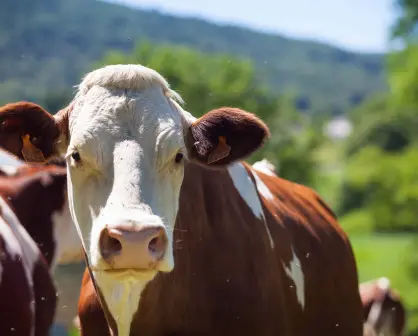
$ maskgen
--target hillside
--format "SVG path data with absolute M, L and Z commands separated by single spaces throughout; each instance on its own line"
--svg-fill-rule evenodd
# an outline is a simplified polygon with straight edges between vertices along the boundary
M 70 88 L 78 82 L 82 74 L 87 70 L 110 49 L 131 50 L 136 43 L 144 38 L 156 43 L 182 44 L 210 53 L 216 52 L 229 53 L 242 57 L 250 58 L 255 62 L 260 80 L 279 93 L 287 91 L 298 92 L 298 107 L 305 108 L 313 105 L 317 108 L 338 111 L 358 102 L 371 93 L 385 89 L 385 82 L 382 55 L 368 55 L 352 53 L 327 45 L 305 41 L 298 41 L 275 35 L 270 35 L 232 26 L 220 26 L 201 20 L 164 15 L 154 11 L 146 11 L 93 0 L 1 0 L 0 8 L 0 101 L 27 99 L 38 101 L 47 92 Z

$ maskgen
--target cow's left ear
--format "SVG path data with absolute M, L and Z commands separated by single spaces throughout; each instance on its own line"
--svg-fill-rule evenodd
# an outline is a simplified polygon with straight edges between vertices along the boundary
M 220 166 L 229 164 L 235 161 L 243 159 L 251 154 L 263 144 L 270 134 L 267 125 L 253 114 L 247 112 L 237 108 L 224 107 L 210 111 L 192 123 L 189 127 L 186 137 L 186 143 L 188 150 L 189 159 L 198 163 L 213 166 Z
M 44 163 L 59 154 L 58 145 L 59 139 L 62 138 L 64 143 L 68 133 L 68 113 L 70 106 L 53 116 L 40 106 L 30 102 L 15 102 L 0 107 L 0 147 L 8 151 L 17 156 L 21 159 L 31 163 Z

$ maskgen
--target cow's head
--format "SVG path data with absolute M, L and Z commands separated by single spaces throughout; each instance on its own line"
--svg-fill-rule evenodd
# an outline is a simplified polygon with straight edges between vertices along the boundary
M 67 165 L 70 208 L 87 252 L 91 268 L 97 276 L 115 277 L 123 273 L 151 280 L 158 271 L 169 272 L 174 266 L 172 246 L 173 230 L 179 204 L 179 195 L 184 173 L 184 165 L 191 161 L 207 166 L 224 166 L 249 155 L 263 143 L 269 132 L 265 124 L 253 115 L 239 109 L 226 107 L 213 110 L 197 120 L 180 107 L 181 98 L 171 90 L 163 77 L 153 70 L 139 65 L 112 65 L 90 72 L 83 80 L 73 101 L 53 118 L 39 107 L 29 104 L 7 106 L 0 110 L 0 123 L 7 129 L 10 114 L 10 135 L 15 137 L 12 142 L 23 151 L 24 156 L 44 159 L 60 151 L 67 159 Z M 36 149 L 30 147 L 30 139 Z

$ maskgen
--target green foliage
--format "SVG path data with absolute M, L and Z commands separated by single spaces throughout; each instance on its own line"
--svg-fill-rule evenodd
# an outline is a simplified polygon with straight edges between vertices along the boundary
M 354 125 L 354 131 L 348 140 L 346 148 L 348 157 L 366 146 L 373 145 L 378 147 L 387 152 L 394 152 L 402 150 L 418 138 L 416 130 L 418 127 L 418 115 L 415 109 L 403 107 L 395 104 L 386 96 L 377 96 L 370 99 L 349 113 L 349 115 Z
M 418 184 L 418 147 L 409 147 L 403 151 L 396 153 L 386 153 L 374 146 L 368 146 L 354 155 L 350 161 L 346 170 L 344 193 L 347 197 L 343 199 L 345 212 L 355 211 L 359 208 L 367 207 L 368 217 L 376 231 L 396 231 L 401 230 L 418 231 L 418 225 L 416 221 L 417 214 Z
M 280 174 L 288 179 L 302 183 L 311 184 L 313 179 L 315 164 L 313 153 L 322 141 L 322 137 L 310 127 L 310 121 L 308 117 L 301 114 L 294 108 L 293 98 L 277 97 L 272 95 L 258 80 L 254 66 L 250 61 L 221 54 L 209 55 L 184 47 L 177 47 L 166 45 L 153 45 L 147 42 L 143 42 L 138 45 L 130 55 L 115 51 L 109 52 L 94 68 L 100 67 L 105 64 L 134 63 L 140 63 L 156 70 L 164 76 L 175 90 L 180 93 L 185 102 L 184 108 L 197 117 L 215 108 L 222 106 L 229 106 L 238 107 L 256 114 L 269 125 L 271 132 L 271 138 L 262 149 L 254 154 L 250 161 L 259 160 L 266 157 L 279 168 Z
M 191 47 L 208 55 L 222 53 L 251 59 L 254 63 L 257 77 L 275 93 L 292 92 L 296 94 L 295 103 L 299 109 L 331 110 L 336 114 L 360 102 L 373 93 L 386 90 L 383 56 L 376 54 L 358 54 L 341 50 L 327 45 L 312 42 L 291 40 L 280 36 L 260 33 L 237 27 L 215 25 L 198 19 L 180 18 L 161 14 L 157 12 L 129 8 L 119 5 L 93 0 L 1 0 L 0 8 L 0 102 L 22 99 L 41 101 L 43 96 L 52 88 L 59 91 L 77 84 L 81 75 L 103 56 L 110 49 L 131 53 L 137 41 L 147 39 L 157 44 L 166 43 Z
M 398 10 L 399 16 L 392 29 L 392 37 L 397 38 L 402 38 L 407 40 L 416 37 L 416 24 L 418 21 L 418 0 L 395 0 L 396 9 Z

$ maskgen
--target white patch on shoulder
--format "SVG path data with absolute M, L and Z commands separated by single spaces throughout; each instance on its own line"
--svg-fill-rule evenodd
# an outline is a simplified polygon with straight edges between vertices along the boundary
M 254 214 L 254 215 L 260 219 L 264 219 L 264 215 L 260 200 L 258 196 L 253 182 L 246 169 L 243 164 L 238 162 L 239 163 L 235 163 L 228 167 L 228 171 L 233 181 L 234 185 L 238 191 L 242 198 L 243 198 Z
M 24 268 L 31 293 L 34 299 L 33 286 L 33 278 L 35 264 L 40 258 L 40 252 L 34 241 L 23 227 L 14 213 L 2 197 L 0 197 L 0 212 L 3 218 L 5 227 L 10 230 L 9 236 L 14 238 L 7 242 L 8 244 L 13 250 L 13 251 L 21 256 L 21 260 L 24 265 Z M 33 298 L 29 303 L 34 319 L 35 319 L 35 301 Z M 34 324 L 31 331 L 31 335 L 34 335 Z M 12 241 L 17 242 L 12 244 Z
M 228 171 L 235 186 L 241 196 L 250 208 L 256 217 L 263 220 L 264 224 L 270 243 L 271 247 L 274 248 L 274 242 L 272 238 L 271 234 L 267 226 L 261 202 L 257 192 L 258 186 L 256 187 L 243 164 L 238 162 L 233 164 L 228 167 Z M 256 181 L 258 177 L 254 174 Z
M 117 273 L 108 273 L 97 271 L 93 271 L 94 278 L 98 280 L 97 282 L 101 284 L 100 288 L 106 301 L 109 311 L 116 323 L 118 329 L 117 332 L 118 336 L 130 336 L 130 331 L 131 323 L 134 315 L 138 309 L 141 294 L 148 282 L 155 277 L 155 272 L 145 272 L 141 274 L 136 271 L 129 271 Z
M 257 172 L 253 170 L 254 176 L 256 182 L 256 186 L 258 190 L 263 197 L 268 200 L 273 200 L 274 198 L 273 194 L 271 192 L 265 184 L 260 178 L 257 174 Z
M 19 167 L 25 165 L 25 163 L 4 150 L 0 150 L 0 170 L 4 172 L 5 174 L 10 176 L 15 175 L 16 172 Z
M 273 176 L 277 176 L 276 173 L 276 168 L 271 162 L 266 159 L 263 159 L 263 160 L 255 162 L 252 166 L 255 170 L 259 171 L 267 175 Z
M 298 301 L 303 309 L 305 305 L 304 279 L 304 273 L 303 275 L 302 265 L 295 252 L 293 246 L 291 246 L 293 259 L 290 262 L 290 267 L 286 267 L 284 263 L 283 264 L 285 271 L 289 278 L 291 278 L 294 283 L 296 287 L 296 293 Z

